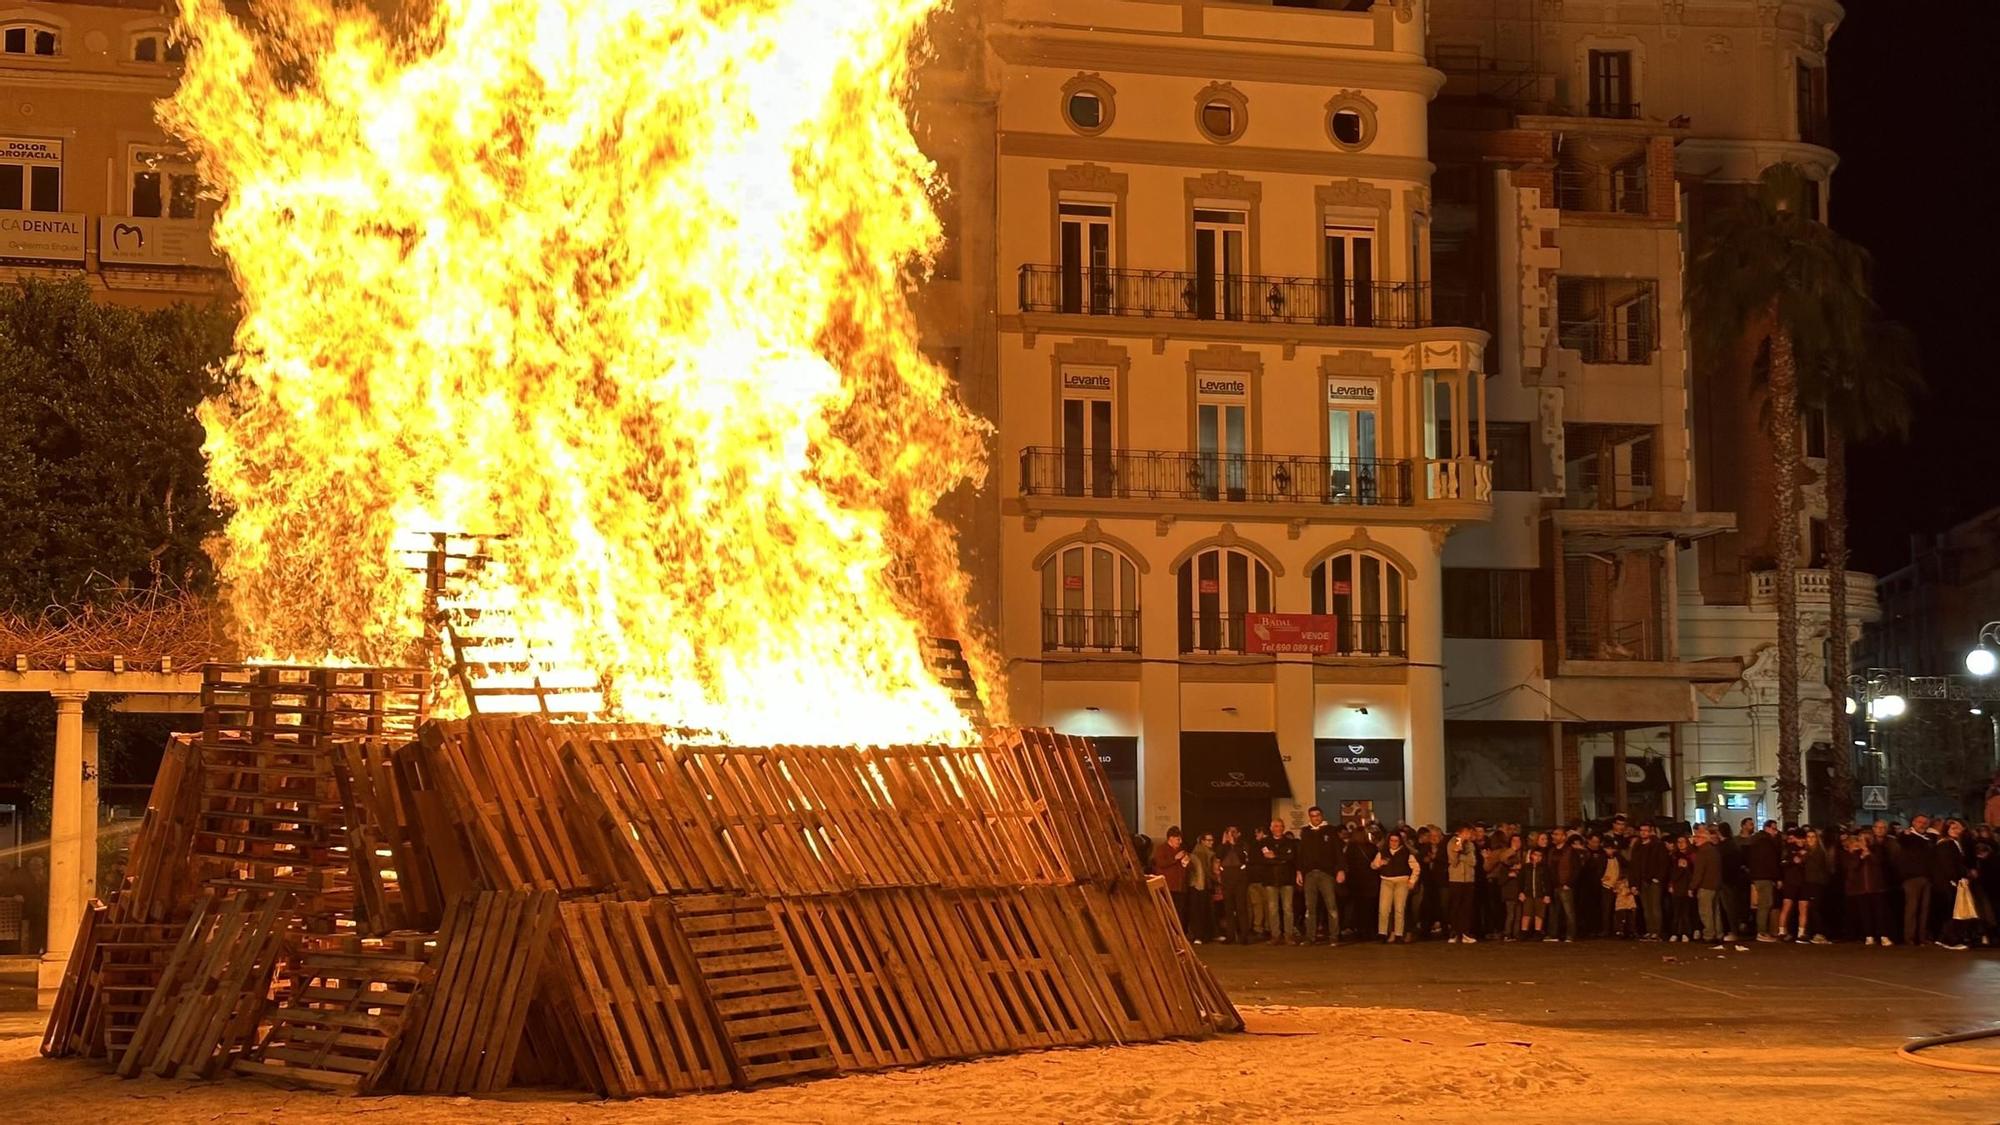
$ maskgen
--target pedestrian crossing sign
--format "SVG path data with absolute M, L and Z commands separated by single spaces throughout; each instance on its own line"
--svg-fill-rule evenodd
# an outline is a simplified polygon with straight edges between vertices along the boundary
M 1882 785 L 1870 785 L 1862 787 L 1863 799 L 1862 803 L 1865 810 L 1885 810 L 1889 807 L 1887 787 Z

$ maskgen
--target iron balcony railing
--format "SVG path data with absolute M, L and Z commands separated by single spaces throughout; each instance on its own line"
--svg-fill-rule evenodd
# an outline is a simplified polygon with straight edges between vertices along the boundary
M 1140 617 L 1138 611 L 1078 609 L 1043 609 L 1043 651 L 1139 652 L 1140 647 Z
M 1658 662 L 1666 658 L 1657 622 L 1642 619 L 1635 621 L 1610 621 L 1604 620 L 1572 622 L 1566 630 L 1566 655 L 1569 660 L 1590 661 Z
M 1021 311 L 1154 318 L 1388 328 L 1421 328 L 1433 325 L 1429 286 L 1421 283 L 1332 281 L 1315 278 L 1205 275 L 1199 273 L 1029 264 L 1019 267 L 1018 298 Z
M 1645 320 L 1636 320 L 1623 325 L 1610 324 L 1597 320 L 1575 322 L 1561 321 L 1558 326 L 1558 341 L 1561 347 L 1579 352 L 1583 362 L 1595 364 L 1646 364 L 1651 363 L 1656 344 L 1651 324 Z
M 1571 168 L 1556 171 L 1557 207 L 1564 212 L 1645 216 L 1650 213 L 1647 179 L 1643 172 L 1614 169 L 1591 169 Z
M 1586 115 L 1593 118 L 1624 120 L 1636 120 L 1641 118 L 1641 108 L 1639 103 L 1633 101 L 1605 100 L 1592 99 L 1586 107 Z
M 1571 463 L 1567 475 L 1567 488 L 1562 507 L 1573 510 L 1651 510 L 1657 494 L 1651 471 L 1603 474 L 1587 467 L 1592 461 Z
M 1129 499 L 1169 499 L 1374 506 L 1407 506 L 1413 502 L 1412 463 L 1405 460 L 1375 460 L 1273 455 L 1230 455 L 1172 451 L 1067 449 L 1060 447 L 1027 447 L 1020 454 L 1021 494 Z
M 1336 655 L 1354 657 L 1403 657 L 1407 655 L 1407 619 L 1402 616 L 1377 616 L 1339 616 L 1335 635 Z M 1247 613 L 1211 613 L 1183 611 L 1180 623 L 1180 648 L 1183 653 L 1241 653 L 1247 651 Z

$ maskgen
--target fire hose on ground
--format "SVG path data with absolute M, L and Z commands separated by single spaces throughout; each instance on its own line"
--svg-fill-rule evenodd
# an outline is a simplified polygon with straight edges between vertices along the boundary
M 1912 1062 L 1941 1069 L 1970 1073 L 2000 1075 L 2000 1066 L 1974 1063 L 1951 1061 L 1934 1057 L 1921 1057 L 1917 1052 L 1934 1047 L 2000 1037 L 2000 1026 L 1915 1039 L 1899 1048 L 1897 1053 L 1902 1058 Z

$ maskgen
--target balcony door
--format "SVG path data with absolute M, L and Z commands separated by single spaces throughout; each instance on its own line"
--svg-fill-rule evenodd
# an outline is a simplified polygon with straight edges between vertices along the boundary
M 1240 210 L 1196 209 L 1194 213 L 1196 272 L 1193 313 L 1199 319 L 1243 319 L 1249 299 L 1246 262 L 1248 239 L 1247 213 Z
M 1114 494 L 1115 478 L 1113 455 L 1113 404 L 1109 390 L 1110 374 L 1065 371 L 1061 410 L 1061 445 L 1064 495 L 1109 497 Z M 1103 390 L 1096 387 L 1097 380 L 1102 380 Z
M 1333 502 L 1372 503 L 1377 497 L 1378 422 L 1376 385 L 1349 380 L 1336 380 L 1329 384 L 1327 409 L 1328 443 L 1328 500 Z
M 1351 221 L 1328 218 L 1323 229 L 1323 274 L 1325 290 L 1320 323 L 1335 325 L 1370 326 L 1374 324 L 1374 265 L 1375 231 L 1372 225 L 1364 226 Z
M 1624 119 L 1634 116 L 1631 51 L 1589 51 L 1589 115 L 1593 117 Z
M 1114 206 L 1110 203 L 1064 201 L 1059 203 L 1060 309 L 1066 313 L 1108 314 L 1112 307 L 1112 278 Z
M 1197 453 L 1193 483 L 1199 498 L 1241 500 L 1247 496 L 1247 434 L 1248 378 L 1242 375 L 1197 375 L 1196 426 Z

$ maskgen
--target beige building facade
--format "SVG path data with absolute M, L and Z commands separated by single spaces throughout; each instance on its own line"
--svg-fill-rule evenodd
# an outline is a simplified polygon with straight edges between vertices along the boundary
M 210 202 L 202 199 L 192 164 L 154 121 L 152 104 L 174 90 L 180 51 L 168 40 L 169 17 L 158 2 L 34 3 L 0 9 L 0 283 L 26 277 L 83 276 L 109 300 L 143 306 L 205 297 L 224 291 L 228 276 L 207 238 Z
M 999 76 L 994 211 L 1001 314 L 997 326 L 1000 635 L 1013 720 L 1096 736 L 1137 827 L 1156 834 L 1173 823 L 1214 830 L 1342 801 L 1388 820 L 1444 818 L 1440 557 L 1453 530 L 1487 521 L 1493 508 L 1486 452 L 1486 335 L 1437 305 L 1431 284 L 1428 108 L 1442 77 L 1425 62 L 1422 4 L 1378 4 L 1363 12 L 1145 0 L 1009 0 L 987 25 Z M 1317 634 L 1266 639 L 1271 628 Z

